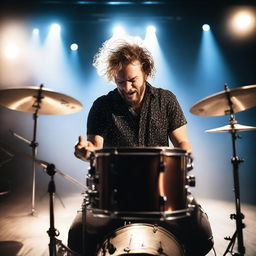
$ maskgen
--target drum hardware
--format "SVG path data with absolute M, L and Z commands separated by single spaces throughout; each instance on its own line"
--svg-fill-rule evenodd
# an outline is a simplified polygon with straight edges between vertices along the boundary
M 236 139 L 241 138 L 237 134 L 238 130 L 239 131 L 255 130 L 255 127 L 250 127 L 240 126 L 235 118 L 235 113 L 238 112 L 243 111 L 256 106 L 255 95 L 256 97 L 256 85 L 251 85 L 240 87 L 241 88 L 230 89 L 226 83 L 224 86 L 224 91 L 205 98 L 196 103 L 191 107 L 190 112 L 196 115 L 205 116 L 209 116 L 230 115 L 229 124 L 226 126 L 209 130 L 206 132 L 229 132 L 231 135 L 233 156 L 231 157 L 231 161 L 233 168 L 233 174 L 235 201 L 236 214 L 231 214 L 230 218 L 235 219 L 236 223 L 236 229 L 232 237 L 225 237 L 226 240 L 230 240 L 230 242 L 223 256 L 224 256 L 228 253 L 241 256 L 245 255 L 245 249 L 243 239 L 243 229 L 246 225 L 241 221 L 244 219 L 244 215 L 241 213 L 240 198 L 239 171 L 239 166 L 244 160 L 237 156 L 236 145 Z M 233 253 L 233 248 L 237 239 L 238 245 L 238 253 Z
M 10 131 L 12 135 L 25 142 L 29 144 L 30 147 L 31 145 L 32 151 L 32 159 L 33 157 L 32 166 L 32 186 L 31 211 L 31 215 L 34 215 L 35 213 L 35 174 L 36 166 L 35 159 L 37 155 L 37 150 L 38 144 L 36 140 L 38 112 L 41 106 L 42 96 L 42 91 L 43 85 L 41 84 L 39 90 L 38 88 L 37 94 L 32 97 L 36 99 L 35 100 L 32 104 L 32 108 L 31 111 L 34 107 L 33 120 L 34 120 L 33 133 L 33 137 L 32 141 L 30 141 L 19 135 L 11 130 Z
M 57 255 L 60 256 L 81 256 L 81 255 L 72 250 L 62 243 L 62 241 L 56 238 L 57 251 Z
M 41 160 L 35 158 L 34 160 L 36 164 L 40 165 L 46 172 L 50 177 L 50 180 L 48 185 L 49 201 L 49 208 L 50 226 L 48 231 L 47 232 L 49 236 L 50 240 L 49 245 L 49 256 L 61 256 L 63 255 L 68 256 L 72 256 L 79 255 L 69 249 L 67 250 L 66 251 L 64 255 L 61 251 L 68 247 L 62 245 L 61 241 L 55 237 L 60 235 L 59 230 L 55 229 L 54 222 L 54 201 L 55 191 L 56 191 L 55 187 L 54 176 L 56 172 L 72 183 L 75 184 L 84 190 L 88 190 L 87 186 L 84 185 L 72 177 L 56 168 L 54 164 L 51 164 L 45 161 Z M 27 154 L 19 152 L 15 150 L 14 151 L 15 153 L 25 157 L 33 161 L 33 157 Z M 57 247 L 60 245 L 62 249 L 60 249 L 60 255 L 58 249 L 58 255 L 57 253 Z
M 39 88 L 30 86 L 30 87 L 11 88 L 5 89 L 0 89 L 0 105 L 10 109 L 18 111 L 25 112 L 33 113 L 33 118 L 34 122 L 33 129 L 33 137 L 32 142 L 15 133 L 11 131 L 12 135 L 18 138 L 27 143 L 31 146 L 32 150 L 32 156 L 33 160 L 32 165 L 32 185 L 31 208 L 31 215 L 34 215 L 35 211 L 35 174 L 37 150 L 38 144 L 36 140 L 37 130 L 37 125 L 38 115 L 41 114 L 51 115 L 68 114 L 76 112 L 82 110 L 82 104 L 76 100 L 68 96 L 63 94 L 57 93 L 48 89 L 43 88 L 43 84 L 41 84 Z
M 4 166 L 6 164 L 13 159 L 14 155 L 7 151 L 7 150 L 0 146 L 0 150 L 8 157 L 6 157 L 0 160 L 0 168 Z M 0 196 L 8 194 L 10 191 L 10 189 L 9 182 L 6 182 L 0 181 Z
M 195 187 L 196 183 L 196 179 L 194 175 L 187 175 L 186 180 L 188 186 L 191 187 Z
M 173 211 L 169 211 L 147 212 L 133 212 L 129 211 L 125 212 L 125 211 L 120 212 L 116 211 L 112 211 L 104 210 L 92 207 L 90 207 L 90 211 L 92 212 L 94 217 L 106 217 L 106 216 L 110 218 L 123 220 L 126 221 L 134 221 L 134 219 L 139 220 L 155 221 L 162 220 L 160 221 L 171 220 L 175 220 L 189 217 L 194 211 L 195 207 L 196 206 L 192 204 L 188 204 L 188 206 L 186 209 Z
M 187 167 L 187 171 L 191 171 L 194 167 L 193 157 L 189 154 L 188 153 Z
M 56 237 L 60 235 L 60 233 L 55 227 L 54 220 L 55 222 L 54 215 L 54 199 L 56 191 L 56 185 L 55 187 L 54 177 L 55 173 L 60 173 L 63 177 L 67 178 L 69 176 L 61 172 L 57 169 L 56 169 L 54 164 L 49 164 L 45 162 L 39 160 L 35 160 L 42 166 L 43 166 L 46 172 L 50 177 L 50 180 L 48 185 L 49 201 L 49 208 L 50 226 L 47 232 L 50 239 L 49 246 L 49 256 L 60 256 L 62 255 L 69 256 L 67 255 L 74 256 L 79 254 L 74 253 L 68 248 L 59 240 Z M 74 181 L 73 177 L 72 179 L 68 178 L 69 181 L 75 182 Z M 79 181 L 74 183 L 79 184 Z
M 165 211 L 167 199 L 166 196 L 159 196 L 159 208 L 161 212 Z
M 8 158 L 1 160 L 0 165 L 0 167 L 2 167 L 7 163 L 13 159 L 14 155 L 8 151 L 4 148 L 0 146 L 0 150 L 5 153 L 8 157 Z
M 165 172 L 165 164 L 162 160 L 159 165 L 159 173 L 161 173 Z
M 88 188 L 85 193 L 86 195 L 85 205 L 88 206 L 88 205 L 95 206 L 96 206 L 97 196 L 98 198 L 98 192 L 96 189 L 96 184 L 98 184 L 98 175 L 96 175 L 95 162 L 95 154 L 92 152 L 90 155 L 89 160 L 90 164 L 88 169 L 88 173 L 86 177 L 86 181 L 87 187 Z
M 56 191 L 55 186 L 54 178 L 55 172 L 55 167 L 53 164 L 49 164 L 46 169 L 46 173 L 50 176 L 50 180 L 48 185 L 49 201 L 49 208 L 50 222 L 50 226 L 48 231 L 47 232 L 49 236 L 50 240 L 49 247 L 49 255 L 52 256 L 56 256 L 57 254 L 57 249 L 56 244 L 57 246 L 56 240 L 56 236 L 59 236 L 60 233 L 59 232 L 56 228 L 55 230 L 54 221 L 54 196 Z

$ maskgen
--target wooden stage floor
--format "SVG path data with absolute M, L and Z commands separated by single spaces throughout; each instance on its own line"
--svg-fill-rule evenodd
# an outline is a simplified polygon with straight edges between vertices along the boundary
M 16 255 L 23 256 L 44 256 L 49 255 L 48 248 L 49 238 L 47 232 L 49 225 L 48 200 L 47 196 L 42 199 L 36 201 L 36 208 L 37 212 L 36 216 L 30 216 L 30 207 L 28 198 L 20 200 L 14 199 L 12 195 L 6 195 L 0 197 L 0 256 L 12 256 Z M 230 214 L 235 212 L 235 208 L 234 203 L 208 199 L 196 199 L 201 204 L 208 215 L 213 231 L 215 243 L 215 250 L 218 255 L 223 255 L 229 242 L 223 239 L 226 236 L 232 236 L 235 230 L 235 221 L 229 218 Z M 80 206 L 82 201 L 82 195 L 77 194 L 63 199 L 65 209 L 58 198 L 55 198 L 55 226 L 60 232 L 59 239 L 65 244 L 67 244 L 68 229 Z M 256 256 L 256 206 L 242 204 L 241 207 L 245 216 L 244 223 L 247 225 L 243 231 L 244 237 L 244 242 L 247 256 Z M 214 256 L 213 250 L 206 255 L 209 256 Z

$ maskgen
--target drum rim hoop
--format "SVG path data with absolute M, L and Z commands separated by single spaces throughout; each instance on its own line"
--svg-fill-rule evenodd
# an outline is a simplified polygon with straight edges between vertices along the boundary
M 159 147 L 106 147 L 106 148 L 95 150 L 95 155 L 98 156 L 118 155 L 160 155 L 158 154 L 169 156 L 188 156 L 188 152 L 184 149 L 179 148 Z

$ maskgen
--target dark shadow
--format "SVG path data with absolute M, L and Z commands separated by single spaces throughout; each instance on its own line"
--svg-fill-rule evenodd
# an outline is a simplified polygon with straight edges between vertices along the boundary
M 23 244 L 21 242 L 13 241 L 0 241 L 0 255 L 9 256 L 16 256 L 21 248 L 22 248 Z

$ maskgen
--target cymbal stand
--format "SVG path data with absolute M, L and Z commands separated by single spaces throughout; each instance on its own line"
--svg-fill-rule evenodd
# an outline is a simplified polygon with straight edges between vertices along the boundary
M 50 179 L 48 186 L 49 198 L 49 203 L 50 223 L 50 227 L 48 231 L 47 232 L 50 238 L 49 249 L 49 256 L 57 256 L 57 249 L 56 247 L 57 243 L 56 236 L 59 236 L 60 233 L 59 232 L 56 228 L 55 230 L 54 221 L 54 196 L 56 191 L 55 187 L 54 176 L 55 172 L 56 174 L 55 167 L 53 164 L 49 164 L 46 169 L 47 174 L 51 177 L 51 181 Z
M 226 85 L 225 84 L 225 89 L 229 106 L 230 108 L 230 117 L 229 124 L 230 124 L 232 128 L 231 132 L 232 140 L 232 145 L 233 155 L 231 159 L 231 162 L 233 166 L 233 170 L 234 190 L 235 196 L 236 214 L 231 214 L 229 218 L 237 220 L 236 221 L 236 230 L 233 235 L 232 238 L 228 237 L 223 238 L 226 240 L 230 240 L 230 242 L 223 256 L 224 256 L 229 252 L 230 252 L 235 256 L 241 256 L 245 255 L 245 249 L 243 239 L 243 229 L 245 226 L 243 222 L 244 216 L 241 212 L 240 199 L 239 173 L 239 164 L 245 161 L 237 156 L 236 147 L 236 139 L 240 137 L 236 134 L 236 130 L 234 125 L 237 123 L 234 113 L 233 106 L 230 95 L 228 86 Z M 238 253 L 233 253 L 233 248 L 235 244 L 236 238 L 238 242 Z
M 37 96 L 34 96 L 36 99 L 34 103 L 33 104 L 34 109 L 35 107 L 35 111 L 33 115 L 34 124 L 33 131 L 33 139 L 32 141 L 28 140 L 20 135 L 16 133 L 11 130 L 9 130 L 12 135 L 23 141 L 28 144 L 29 144 L 32 149 L 32 188 L 31 207 L 31 215 L 35 215 L 35 178 L 36 160 L 38 143 L 36 142 L 37 128 L 38 111 L 39 111 L 42 98 L 43 98 L 42 93 L 43 84 L 41 84 L 39 89 L 38 92 Z
M 32 165 L 32 201 L 31 214 L 34 215 L 35 211 L 35 172 L 36 164 L 35 160 L 37 155 L 37 150 L 38 144 L 36 141 L 37 123 L 38 115 L 38 111 L 39 111 L 42 98 L 43 98 L 42 95 L 43 84 L 41 84 L 37 94 L 36 99 L 33 105 L 33 106 L 35 109 L 35 111 L 33 115 L 34 124 L 33 135 L 33 139 L 30 146 L 32 147 L 32 156 L 33 160 Z

